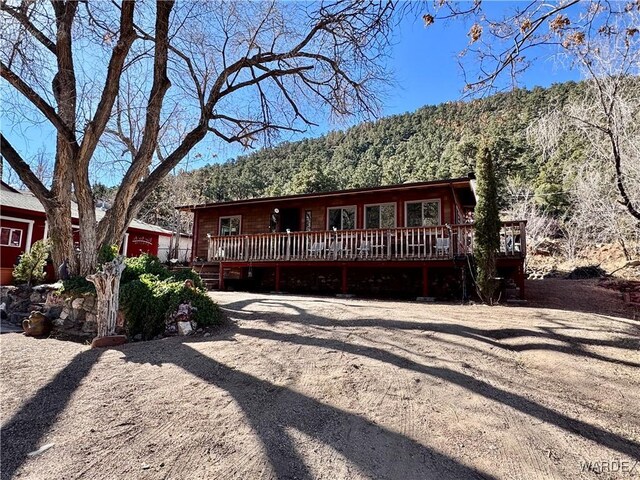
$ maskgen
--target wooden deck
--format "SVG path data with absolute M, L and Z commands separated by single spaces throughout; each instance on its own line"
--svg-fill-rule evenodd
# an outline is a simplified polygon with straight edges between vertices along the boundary
M 222 236 L 209 237 L 207 262 L 332 262 L 363 261 L 379 262 L 449 260 L 473 254 L 474 240 L 474 230 L 471 224 L 443 225 L 431 227 L 408 227 L 388 229 L 289 232 L 248 235 Z M 512 221 L 502 223 L 501 236 L 500 256 L 513 259 L 523 259 L 526 251 L 525 221 Z

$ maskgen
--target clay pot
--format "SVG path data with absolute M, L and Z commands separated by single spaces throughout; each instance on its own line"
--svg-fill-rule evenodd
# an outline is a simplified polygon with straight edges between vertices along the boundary
M 42 313 L 37 311 L 32 311 L 29 318 L 24 320 L 22 324 L 23 329 L 26 335 L 31 336 L 39 336 L 48 335 L 52 328 L 52 324 L 50 320 Z

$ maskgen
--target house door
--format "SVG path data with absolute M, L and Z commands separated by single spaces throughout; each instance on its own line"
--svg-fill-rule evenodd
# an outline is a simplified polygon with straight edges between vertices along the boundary
M 280 210 L 280 214 L 279 231 L 284 232 L 288 229 L 293 232 L 296 231 L 300 231 L 300 209 L 296 208 L 284 208 Z

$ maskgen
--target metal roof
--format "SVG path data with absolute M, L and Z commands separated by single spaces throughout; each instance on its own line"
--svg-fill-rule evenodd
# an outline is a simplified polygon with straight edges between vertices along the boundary
M 235 205 L 246 205 L 279 201 L 328 197 L 350 195 L 364 193 L 373 193 L 381 191 L 406 190 L 423 187 L 432 186 L 467 185 L 471 184 L 468 176 L 459 178 L 421 182 L 417 182 L 368 188 L 361 188 L 327 192 L 303 194 L 274 197 L 265 197 L 221 202 L 217 202 L 195 205 L 187 205 L 175 207 L 180 210 L 192 211 L 201 209 Z
M 44 207 L 40 202 L 31 192 L 16 192 L 0 189 L 0 205 L 3 207 L 8 207 L 46 214 Z M 134 219 L 128 227 L 167 235 L 173 235 L 172 231 L 159 226 L 150 224 Z M 71 210 L 72 218 L 78 219 L 78 208 L 76 202 L 71 202 Z M 105 216 L 106 212 L 100 209 L 96 209 L 96 220 L 99 221 Z

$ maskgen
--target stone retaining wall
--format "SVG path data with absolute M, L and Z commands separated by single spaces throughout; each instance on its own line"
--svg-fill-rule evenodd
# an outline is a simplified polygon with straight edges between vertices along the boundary
M 20 286 L 0 286 L 0 301 L 2 318 L 17 326 L 22 326 L 22 321 L 27 318 L 32 311 L 39 311 L 52 321 L 54 333 L 91 338 L 97 334 L 96 313 L 96 302 L 95 295 L 90 293 L 73 296 L 56 293 L 61 284 L 54 284 L 50 285 L 39 285 L 34 287 Z

